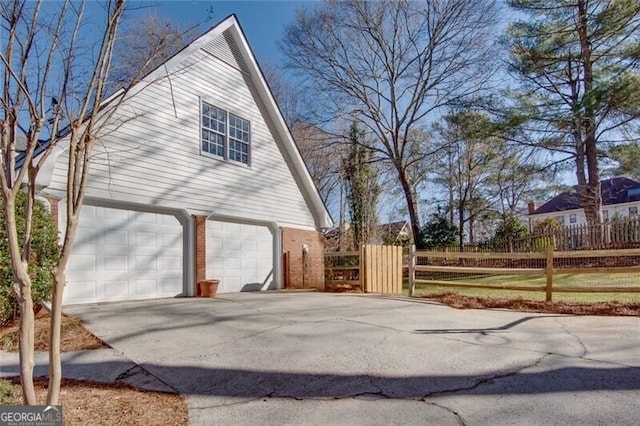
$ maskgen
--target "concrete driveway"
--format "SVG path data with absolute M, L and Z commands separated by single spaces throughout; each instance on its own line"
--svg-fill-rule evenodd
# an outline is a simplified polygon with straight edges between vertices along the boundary
M 519 424 L 638 424 L 640 417 L 640 317 L 579 317 L 523 313 L 495 310 L 455 310 L 438 304 L 391 297 L 334 294 L 269 292 L 225 295 L 217 299 L 176 299 L 70 307 L 66 312 L 83 318 L 92 332 L 187 398 L 191 424 L 321 424 L 383 424 L 463 424 L 476 425 Z

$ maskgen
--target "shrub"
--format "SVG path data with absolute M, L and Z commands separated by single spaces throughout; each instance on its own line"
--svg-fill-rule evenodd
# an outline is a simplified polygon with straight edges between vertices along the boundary
M 38 201 L 34 204 L 33 213 L 33 230 L 29 263 L 29 272 L 32 282 L 32 298 L 35 306 L 51 298 L 53 281 L 51 271 L 59 254 L 58 237 L 53 217 L 42 202 Z M 0 325 L 18 316 L 19 308 L 13 288 L 14 279 L 11 271 L 8 241 L 5 228 L 5 219 L 3 214 L 0 219 Z M 19 193 L 16 202 L 16 223 L 19 234 L 20 245 L 24 237 L 23 231 L 25 220 L 25 213 L 27 202 L 27 197 L 26 193 Z M 4 208 L 4 203 L 0 200 L 0 204 Z
M 448 247 L 454 245 L 456 242 L 458 233 L 458 229 L 446 216 L 438 213 L 432 215 L 432 219 L 423 226 L 420 237 L 420 241 L 416 243 L 417 249 L 428 249 Z
M 533 230 L 532 234 L 536 235 L 547 234 L 554 234 L 563 230 L 565 226 L 560 222 L 554 218 L 549 217 L 544 219 L 535 221 L 533 225 Z
M 517 240 L 526 237 L 529 233 L 527 226 L 518 218 L 514 216 L 509 216 L 499 223 L 492 237 L 487 242 L 483 244 L 483 248 L 488 248 L 492 250 L 498 250 L 509 249 L 509 251 L 513 250 L 513 243 Z

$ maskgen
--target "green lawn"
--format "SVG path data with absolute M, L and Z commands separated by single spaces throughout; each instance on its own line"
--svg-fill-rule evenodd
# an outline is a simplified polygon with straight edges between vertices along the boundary
M 562 275 L 554 275 L 553 283 L 554 287 L 588 288 L 593 287 L 621 287 L 640 288 L 640 274 L 582 274 L 576 275 L 564 274 Z M 449 287 L 437 284 L 433 285 L 419 281 L 416 285 L 416 295 L 448 291 L 470 296 L 487 297 L 514 298 L 518 297 L 531 300 L 544 300 L 546 293 L 535 291 L 521 291 L 498 289 L 489 289 Z M 541 275 L 476 275 L 462 278 L 448 279 L 439 279 L 457 283 L 482 284 L 498 286 L 508 285 L 527 286 L 543 286 L 547 283 L 545 276 Z M 626 302 L 640 302 L 640 293 L 577 293 L 553 292 L 553 301 L 578 302 L 588 303 L 613 301 Z M 408 294 L 408 284 L 405 279 L 404 292 Z

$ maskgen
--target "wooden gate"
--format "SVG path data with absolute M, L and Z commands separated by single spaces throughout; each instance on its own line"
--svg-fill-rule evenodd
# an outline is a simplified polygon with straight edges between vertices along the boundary
M 398 294 L 402 293 L 402 247 L 398 246 L 365 245 L 361 247 L 360 262 L 360 283 L 363 291 L 369 293 L 377 293 Z

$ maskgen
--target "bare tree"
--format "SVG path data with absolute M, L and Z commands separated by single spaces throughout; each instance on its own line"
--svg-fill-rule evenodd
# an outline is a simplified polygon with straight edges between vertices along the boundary
M 496 10 L 496 2 L 471 0 L 383 1 L 372 2 L 357 0 L 339 1 L 329 0 L 320 6 L 299 11 L 296 22 L 287 28 L 281 46 L 288 59 L 288 65 L 299 72 L 309 84 L 309 96 L 324 107 L 327 115 L 357 120 L 377 139 L 376 156 L 393 168 L 405 198 L 415 240 L 420 232 L 417 194 L 409 173 L 411 166 L 430 154 L 430 150 L 411 137 L 413 130 L 433 118 L 441 107 L 463 97 L 475 94 L 481 89 L 491 62 L 488 53 L 492 42 Z
M 470 243 L 474 243 L 475 239 L 474 233 L 476 221 L 484 214 L 490 212 L 494 195 L 491 191 L 490 179 L 495 175 L 503 144 L 495 135 L 494 125 L 485 114 L 465 110 L 460 112 L 450 114 L 446 116 L 443 124 L 434 126 L 445 154 L 441 158 L 439 168 L 439 182 L 445 186 L 452 203 L 449 207 L 457 218 L 458 238 L 459 247 L 463 248 L 466 225 L 467 229 L 466 234 Z
M 130 20 L 124 19 L 123 24 L 115 45 L 111 69 L 108 81 L 108 92 L 113 92 L 118 89 L 136 82 L 151 71 L 164 63 L 172 56 L 188 44 L 195 36 L 194 31 L 197 25 L 185 29 L 177 26 L 168 19 L 155 14 L 151 13 Z
M 330 210 L 339 203 L 338 197 L 341 186 L 342 166 L 346 150 L 346 145 L 340 141 L 345 137 L 334 135 L 324 130 L 317 124 L 313 113 L 314 107 L 310 99 L 297 87 L 284 79 L 282 73 L 273 65 L 267 65 L 264 69 L 265 76 L 276 99 L 302 157 L 324 203 Z
M 61 311 L 66 267 L 70 257 L 88 178 L 92 149 L 98 137 L 120 125 L 114 114 L 127 99 L 131 85 L 108 97 L 106 89 L 117 32 L 125 5 L 124 0 L 105 0 L 101 17 L 91 16 L 85 13 L 86 2 L 65 1 L 58 3 L 24 0 L 0 1 L 0 39 L 4 44 L 0 52 L 3 86 L 0 142 L 2 171 L 0 178 L 1 193 L 4 202 L 5 230 L 8 240 L 11 268 L 15 282 L 14 289 L 20 308 L 19 344 L 21 380 L 24 404 L 37 404 L 33 383 L 34 353 L 34 315 L 29 271 L 30 249 L 33 238 L 33 212 L 39 174 L 53 152 L 62 149 L 68 152 L 66 168 L 66 209 L 59 213 L 65 218 L 60 253 L 51 272 L 53 279 L 49 350 L 49 382 L 46 404 L 58 404 L 61 379 L 60 343 Z M 21 190 L 28 194 L 23 230 L 18 230 L 16 220 L 16 197 Z M 148 57 L 143 64 L 152 62 L 154 57 Z
M 342 172 L 342 160 L 345 154 L 344 145 L 337 142 L 334 137 L 321 129 L 320 127 L 303 123 L 296 123 L 291 128 L 292 135 L 297 144 L 304 161 L 324 203 L 328 206 L 335 204 L 338 193 L 340 189 Z

